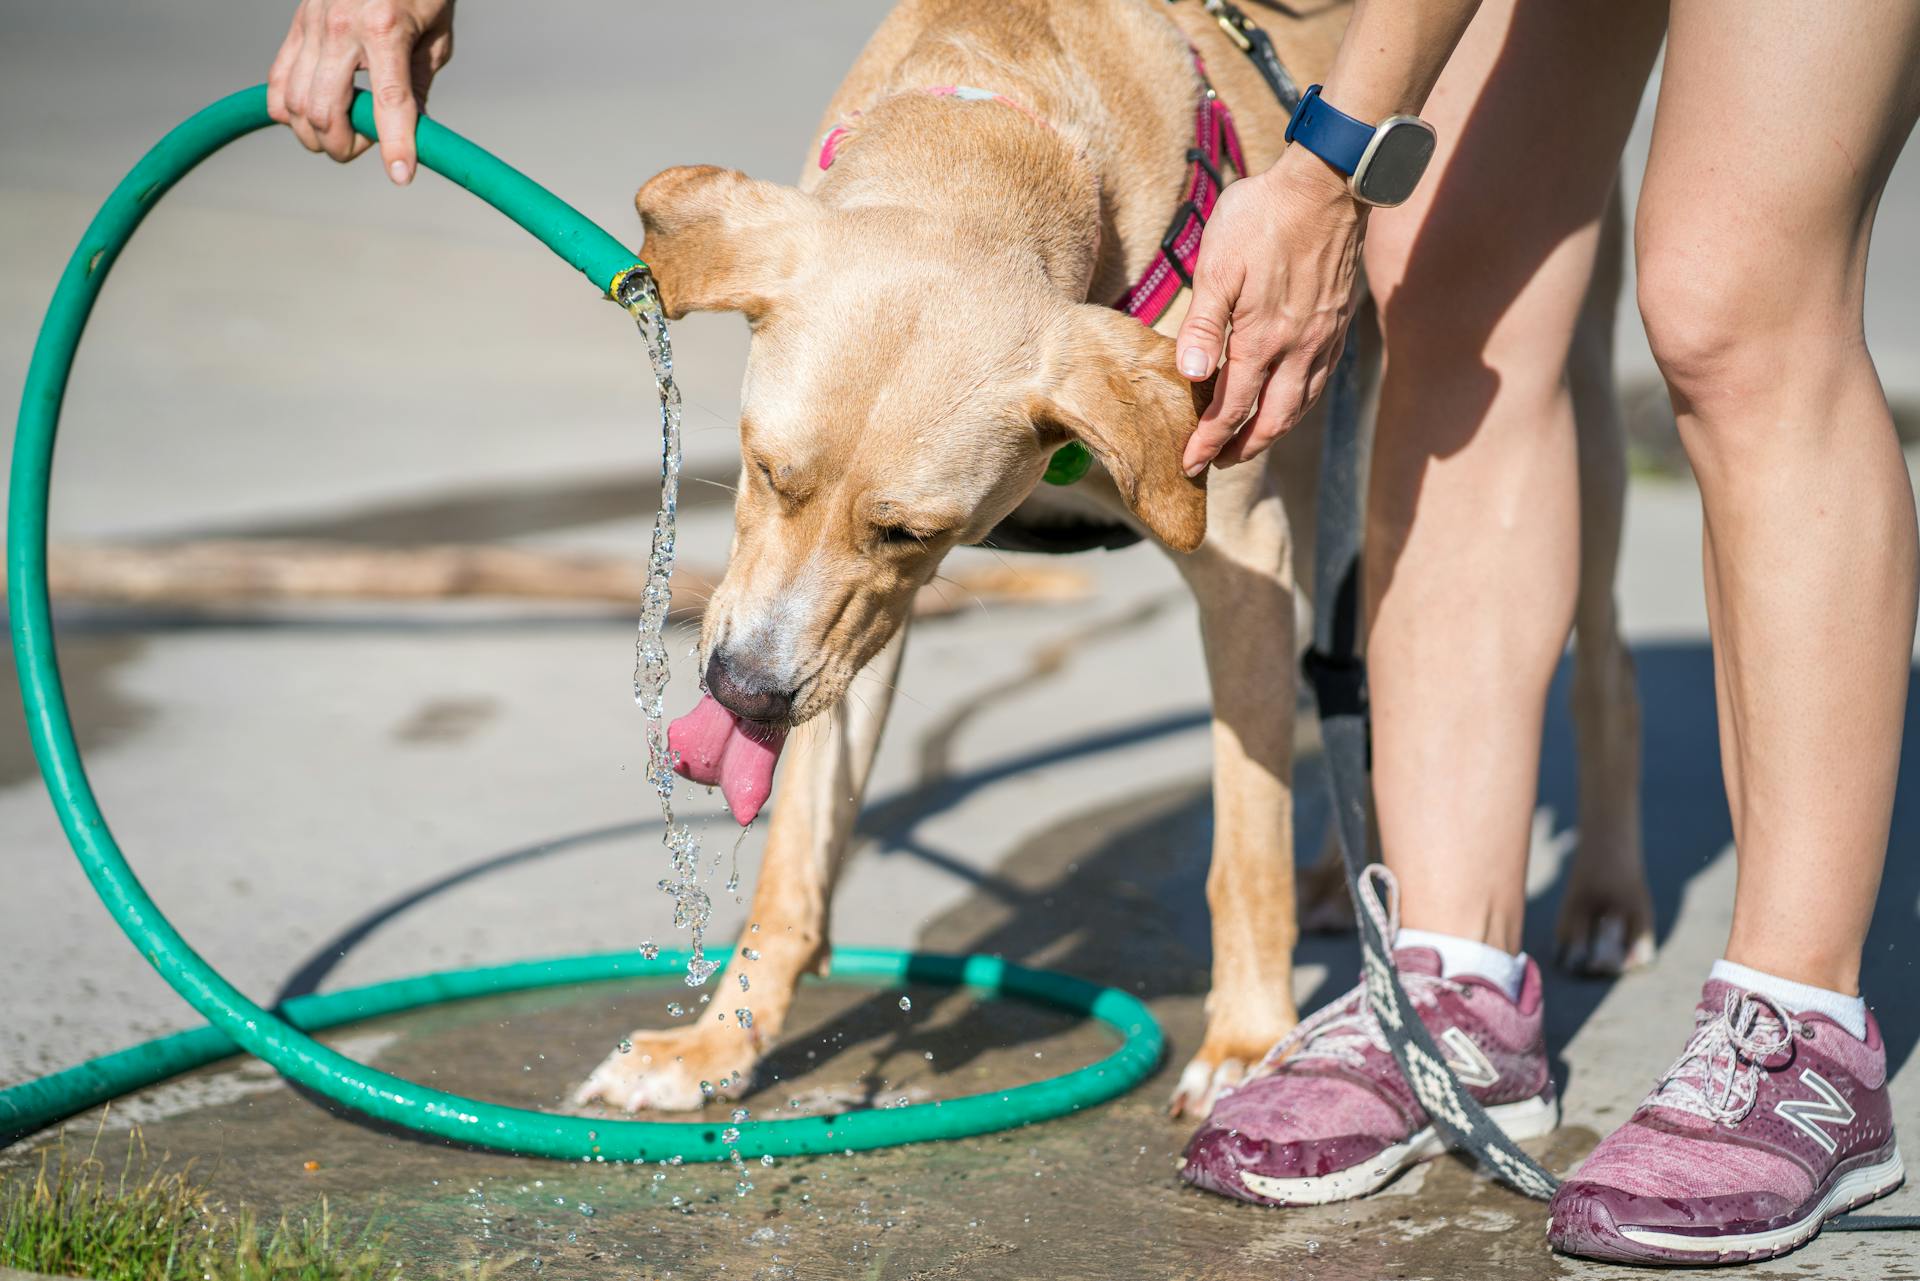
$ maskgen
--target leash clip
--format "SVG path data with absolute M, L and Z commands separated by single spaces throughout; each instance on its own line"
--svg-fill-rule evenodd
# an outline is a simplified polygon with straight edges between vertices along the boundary
M 1301 659 L 1302 670 L 1314 692 L 1316 703 L 1323 719 L 1341 715 L 1362 715 L 1367 708 L 1366 674 L 1364 660 L 1354 654 L 1340 655 L 1330 654 L 1316 647 L 1309 647 Z

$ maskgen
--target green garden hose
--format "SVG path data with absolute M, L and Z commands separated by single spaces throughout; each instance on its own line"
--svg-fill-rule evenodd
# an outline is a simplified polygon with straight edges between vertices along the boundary
M 86 232 L 56 287 L 28 369 L 14 448 L 10 487 L 8 581 L 12 636 L 27 725 L 49 793 L 76 856 L 111 915 L 146 959 L 211 1025 L 126 1049 L 0 1093 L 0 1144 L 121 1094 L 244 1050 L 269 1063 L 290 1081 L 369 1117 L 460 1144 L 559 1159 L 639 1162 L 677 1156 L 689 1161 L 865 1149 L 984 1133 L 1063 1115 L 1124 1093 L 1153 1070 L 1162 1052 L 1162 1032 L 1146 1007 L 1128 993 L 986 957 L 947 957 L 861 949 L 835 949 L 836 978 L 957 984 L 1093 1016 L 1120 1033 L 1123 1044 L 1104 1060 L 1053 1079 L 930 1103 L 795 1119 L 744 1122 L 731 1143 L 710 1122 L 651 1122 L 556 1115 L 468 1100 L 355 1063 L 305 1032 L 449 1001 L 545 987 L 673 973 L 685 955 L 602 954 L 439 973 L 293 1000 L 274 1013 L 251 1001 L 199 956 L 153 903 L 116 843 L 89 785 L 59 675 L 47 583 L 47 517 L 52 460 L 61 404 L 84 326 L 113 262 L 156 201 L 197 164 L 235 139 L 270 125 L 263 85 L 224 98 L 185 121 L 159 142 L 112 192 Z M 469 190 L 518 223 L 610 296 L 622 275 L 645 265 L 609 234 L 529 178 L 431 119 L 421 119 L 416 137 L 419 162 Z M 354 127 L 375 137 L 370 97 L 362 91 L 352 105 Z

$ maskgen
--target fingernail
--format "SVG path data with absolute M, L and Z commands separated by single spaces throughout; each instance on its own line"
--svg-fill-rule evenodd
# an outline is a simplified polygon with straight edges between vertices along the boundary
M 1197 347 L 1187 347 L 1181 351 L 1179 358 L 1179 368 L 1182 374 L 1190 378 L 1203 378 L 1209 371 L 1209 362 L 1205 352 Z
M 405 161 L 397 160 L 389 164 L 389 171 L 393 181 L 398 185 L 407 185 L 411 176 L 411 169 Z
M 1185 474 L 1188 478 L 1195 478 L 1205 471 L 1208 463 L 1204 460 L 1189 464 L 1184 468 Z

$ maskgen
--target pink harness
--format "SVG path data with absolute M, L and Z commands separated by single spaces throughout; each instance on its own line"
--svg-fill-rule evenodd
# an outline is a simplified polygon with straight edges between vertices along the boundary
M 1236 176 L 1246 174 L 1244 155 L 1229 109 L 1212 88 L 1197 50 L 1193 57 L 1204 90 L 1196 113 L 1194 145 L 1187 150 L 1190 169 L 1182 202 L 1177 207 L 1157 253 L 1139 280 L 1111 305 L 1151 327 L 1166 313 L 1183 289 L 1191 286 L 1204 229 L 1223 188 L 1223 160 Z M 1019 101 L 991 91 L 967 86 L 933 86 L 919 91 L 937 96 L 1006 104 L 1051 129 L 1053 125 Z M 851 129 L 843 125 L 831 129 L 822 141 L 817 162 L 821 170 L 829 170 Z

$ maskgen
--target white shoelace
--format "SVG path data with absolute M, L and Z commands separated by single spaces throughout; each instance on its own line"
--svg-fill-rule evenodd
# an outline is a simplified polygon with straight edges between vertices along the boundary
M 1718 1015 L 1702 1014 L 1685 1049 L 1663 1075 L 1646 1102 L 1727 1125 L 1744 1119 L 1757 1099 L 1762 1064 L 1787 1046 L 1797 1027 L 1792 1017 L 1772 999 L 1758 993 L 1730 990 Z
M 1367 1047 L 1389 1055 L 1390 1047 L 1366 997 L 1368 985 L 1365 976 L 1359 985 L 1303 1021 L 1267 1053 L 1254 1075 L 1269 1075 L 1284 1059 L 1299 1062 L 1320 1058 L 1333 1060 L 1358 1068 L 1364 1066 Z M 1432 1005 L 1442 992 L 1464 993 L 1465 985 L 1439 976 L 1401 970 L 1399 976 L 1403 990 L 1415 1008 Z M 1383 865 L 1371 864 L 1365 874 L 1380 883 L 1387 906 L 1385 919 L 1380 921 L 1383 937 L 1391 941 L 1398 933 L 1399 907 L 1397 882 Z M 1361 895 L 1371 911 L 1374 895 Z

